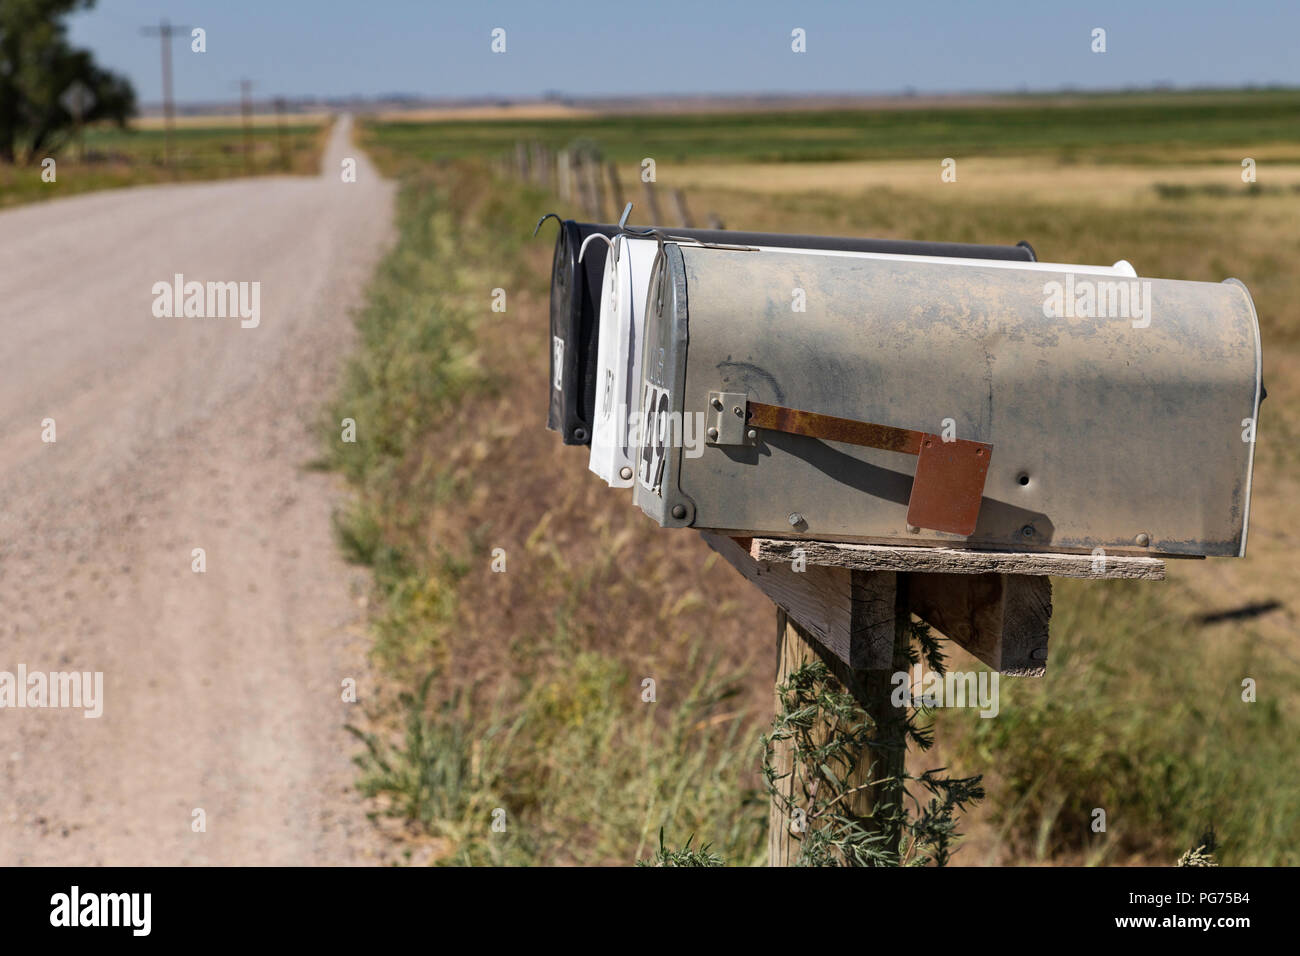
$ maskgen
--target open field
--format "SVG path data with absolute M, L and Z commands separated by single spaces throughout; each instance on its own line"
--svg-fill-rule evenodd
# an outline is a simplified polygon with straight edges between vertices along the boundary
M 596 115 L 593 110 L 557 103 L 530 103 L 516 104 L 505 103 L 498 105 L 475 105 L 435 107 L 384 111 L 373 117 L 376 122 L 422 124 L 445 121 L 476 122 L 491 120 L 517 121 L 522 120 L 531 121 L 581 117 L 586 118 Z
M 85 132 L 85 162 L 77 143 L 72 142 L 56 154 L 56 181 L 44 182 L 40 163 L 28 166 L 0 165 L 0 207 L 103 189 L 163 182 L 207 180 L 240 176 L 284 173 L 313 175 L 319 171 L 320 157 L 329 125 L 325 116 L 293 118 L 284 131 L 283 145 L 277 128 L 260 124 L 254 128 L 246 163 L 242 129 L 218 122 L 195 125 L 179 121 L 172 135 L 172 167 L 165 166 L 165 140 L 163 128 L 148 122 L 123 130 L 110 126 L 88 128 Z
M 375 133 L 390 145 L 419 158 L 485 156 L 505 152 L 522 138 L 561 148 L 580 138 L 599 142 L 608 157 L 621 162 L 638 162 L 647 155 L 662 163 L 808 162 L 859 159 L 931 159 L 1054 154 L 1067 159 L 1166 166 L 1202 161 L 1216 150 L 1241 150 L 1238 160 L 1262 144 L 1283 147 L 1273 158 L 1300 161 L 1300 91 L 1272 91 L 1256 93 L 1144 95 L 1131 100 L 1113 94 L 1062 100 L 1029 96 L 1004 105 L 953 105 L 871 111 L 841 110 L 583 116 L 542 121 L 514 119 L 437 123 L 382 122 L 374 124 Z
M 1051 666 L 1044 680 L 1003 680 L 1000 718 L 941 712 L 936 751 L 913 759 L 915 770 L 947 764 L 955 774 L 986 773 L 989 798 L 967 821 L 958 863 L 1169 863 L 1214 825 L 1225 864 L 1300 862 L 1300 650 L 1296 641 L 1300 542 L 1300 277 L 1292 266 L 1300 255 L 1300 93 L 1264 92 L 1256 95 L 1104 97 L 993 108 L 831 113 L 418 124 L 371 122 L 360 133 L 378 164 L 404 179 L 402 241 L 376 278 L 360 327 L 363 344 L 331 420 L 358 408 L 381 425 L 355 446 L 330 445 L 331 463 L 354 483 L 356 504 L 337 521 L 348 554 L 375 569 L 374 657 L 395 690 L 372 708 L 364 783 L 400 851 L 416 862 L 628 862 L 649 855 L 661 826 L 674 846 L 693 834 L 735 864 L 762 861 L 764 812 L 755 739 L 771 715 L 773 609 L 692 534 L 662 531 L 586 472 L 586 455 L 545 431 L 547 286 L 552 234 L 526 241 L 537 215 L 562 208 L 554 195 L 491 175 L 486 164 L 524 138 L 562 146 L 593 139 L 631 175 L 641 156 L 656 157 L 660 186 L 683 187 L 697 219 L 713 211 L 732 228 L 992 242 L 1030 241 L 1045 261 L 1132 262 L 1142 276 L 1245 281 L 1260 311 L 1268 392 L 1261 414 L 1247 559 L 1172 563 L 1167 583 L 1057 582 Z M 507 807 L 512 836 L 496 843 L 469 824 L 484 807 Z M 1240 158 L 1259 162 L 1259 189 L 1241 184 Z M 938 159 L 957 158 L 958 183 L 939 182 Z M 488 311 L 494 287 L 510 292 L 505 315 Z M 640 681 L 656 678 L 658 703 L 640 703 Z M 1088 829 L 1094 807 L 1108 810 L 1108 833 Z M 1241 702 L 1244 677 L 1259 682 L 1259 702 Z M 489 572 L 495 547 L 508 553 L 507 574 Z M 953 647 L 954 667 L 979 666 Z M 416 692 L 432 671 L 427 700 Z
M 173 120 L 174 129 L 186 129 L 227 130 L 231 128 L 240 129 L 244 120 L 238 110 L 226 113 L 209 113 L 186 115 L 176 115 Z M 283 119 L 288 127 L 318 127 L 331 121 L 331 113 L 323 111 L 288 112 Z M 135 117 L 131 123 L 132 128 L 139 131 L 161 131 L 164 127 L 164 116 L 151 114 Z M 274 112 L 261 111 L 250 114 L 250 125 L 256 128 L 275 128 L 282 118 Z

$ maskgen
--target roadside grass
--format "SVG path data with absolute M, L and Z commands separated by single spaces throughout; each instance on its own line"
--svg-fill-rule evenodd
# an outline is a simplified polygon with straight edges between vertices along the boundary
M 40 161 L 26 167 L 0 163 L 0 208 L 96 190 L 155 183 L 203 180 L 283 173 L 313 176 L 317 171 L 328 125 L 296 123 L 285 128 L 286 164 L 281 161 L 278 133 L 274 127 L 253 127 L 248 167 L 244 168 L 242 131 L 236 126 L 204 127 L 182 126 L 172 131 L 172 167 L 164 165 L 164 135 L 161 129 L 119 129 L 115 127 L 90 127 L 85 132 L 85 161 L 76 142 L 69 143 L 55 155 L 56 181 L 44 182 Z
M 1296 751 L 1300 722 L 1294 705 L 1300 686 L 1297 670 L 1262 650 L 1251 628 L 1235 624 L 1223 635 L 1206 640 L 1184 608 L 1147 582 L 1096 583 L 1056 579 L 1050 665 L 1043 680 L 1001 680 L 1001 710 L 996 719 L 981 719 L 972 711 L 940 710 L 936 724 L 938 738 L 952 742 L 959 772 L 977 769 L 990 773 L 991 815 L 999 844 L 1015 858 L 1039 862 L 1064 853 L 1089 864 L 1130 860 L 1167 865 L 1209 826 L 1218 833 L 1223 865 L 1296 865 L 1300 860 L 1300 819 L 1294 812 L 1300 780 Z M 1258 700 L 1243 701 L 1245 679 L 1256 681 Z
M 375 567 L 375 655 L 392 689 L 368 707 L 361 780 L 403 857 L 416 862 L 589 863 L 667 860 L 693 838 L 731 864 L 761 862 L 765 824 L 756 742 L 771 715 L 772 607 L 692 535 L 665 533 L 586 473 L 585 449 L 566 448 L 541 427 L 546 389 L 546 296 L 552 233 L 528 243 L 532 222 L 555 201 L 534 188 L 493 177 L 482 163 L 430 159 L 380 126 L 359 131 L 381 169 L 406 176 L 399 206 L 401 241 L 377 274 L 359 324 L 362 343 L 326 429 L 330 461 L 355 487 L 354 504 L 336 519 L 346 553 Z M 1295 863 L 1300 670 L 1292 652 L 1293 610 L 1242 623 L 1208 626 L 1196 613 L 1242 603 L 1252 581 L 1288 605 L 1294 594 L 1294 534 L 1275 524 L 1244 561 L 1175 562 L 1166 583 L 1056 581 L 1051 667 L 1044 681 L 1004 679 L 998 719 L 940 711 L 937 754 L 956 774 L 987 773 L 988 801 L 971 816 L 981 833 L 958 863 L 1052 861 L 1169 864 L 1213 824 L 1228 864 Z M 1253 290 L 1265 335 L 1265 379 L 1278 397 L 1264 412 L 1254 480 L 1262 504 L 1296 482 L 1300 461 L 1281 438 L 1298 433 L 1291 395 L 1300 308 L 1293 272 L 1299 199 L 1289 195 L 1227 199 L 1191 194 L 1160 198 L 1133 210 L 1098 209 L 1085 194 L 1056 202 L 923 198 L 880 189 L 849 195 L 751 193 L 739 188 L 692 193 L 695 208 L 717 210 L 736 228 L 1003 242 L 1030 239 L 1044 259 L 1100 262 L 1124 255 L 1145 275 L 1212 280 L 1235 274 Z M 343 416 L 359 423 L 355 446 L 337 442 Z M 488 311 L 493 288 L 509 291 L 507 313 Z M 1258 680 L 1258 703 L 1241 701 L 1241 680 Z M 1107 834 L 1091 831 L 1095 808 L 1106 810 Z M 641 701 L 644 679 L 655 680 L 656 703 Z M 497 808 L 505 811 L 506 833 L 490 830 Z M 953 647 L 952 667 L 978 666 Z M 509 570 L 490 570 L 499 547 Z
M 720 629 L 731 649 L 743 645 L 733 604 L 708 601 L 690 581 L 680 592 L 637 589 L 639 579 L 677 577 L 681 542 L 649 534 L 623 501 L 616 509 L 575 466 L 586 465 L 539 426 L 538 387 L 538 327 L 544 326 L 550 242 L 525 243 L 544 197 L 461 163 L 424 169 L 405 178 L 399 202 L 399 242 L 378 270 L 358 324 L 361 344 L 323 426 L 328 462 L 353 484 L 353 503 L 335 517 L 343 553 L 375 570 L 374 655 L 389 688 L 358 723 L 362 791 L 373 799 L 376 821 L 392 824 L 397 858 L 440 863 L 631 863 L 654 853 L 661 827 L 673 844 L 698 831 L 732 864 L 754 862 L 762 853 L 767 806 L 756 797 L 760 716 L 741 704 L 748 664 L 711 646 Z M 507 313 L 489 311 L 493 288 L 508 289 Z M 338 441 L 343 418 L 357 422 L 357 442 Z M 728 568 L 703 575 L 738 591 Z M 492 572 L 499 553 L 506 571 Z

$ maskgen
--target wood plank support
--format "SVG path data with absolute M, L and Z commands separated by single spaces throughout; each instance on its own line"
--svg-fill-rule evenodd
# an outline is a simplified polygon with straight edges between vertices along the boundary
M 750 545 L 750 556 L 760 562 L 790 562 L 800 557 L 809 565 L 840 567 L 864 570 L 883 570 L 961 574 L 996 573 L 1100 579 L 1132 579 L 1165 580 L 1166 562 L 1158 558 L 1131 555 L 972 551 L 945 548 L 907 547 L 754 537 Z
M 1041 677 L 1046 673 L 1050 620 L 1052 610 L 1050 577 L 993 573 L 976 574 L 908 573 L 911 612 L 994 670 L 1006 676 Z
M 805 547 L 804 557 L 787 550 L 776 551 L 785 559 L 754 559 L 755 550 L 766 555 L 769 539 L 736 539 L 704 532 L 706 542 L 783 609 L 846 668 L 853 671 L 888 666 L 893 640 L 893 604 L 901 581 L 905 580 L 909 611 L 993 669 L 1008 676 L 1042 677 L 1046 672 L 1051 611 L 1051 583 L 1047 576 L 979 571 L 911 571 L 904 560 L 894 561 L 891 570 L 873 570 L 816 564 L 827 552 L 811 547 L 822 542 L 781 542 Z M 930 549 L 891 549 L 908 553 Z
M 781 608 L 838 661 L 851 670 L 889 667 L 892 655 L 894 606 L 894 574 L 873 574 L 844 568 L 809 566 L 803 571 L 796 571 L 788 564 L 753 561 L 743 540 L 705 532 L 703 536 L 707 543 Z

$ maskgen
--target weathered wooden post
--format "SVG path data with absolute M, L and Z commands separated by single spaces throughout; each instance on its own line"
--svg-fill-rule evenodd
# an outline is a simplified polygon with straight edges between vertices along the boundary
M 547 146 L 543 146 L 543 155 L 545 171 L 544 184 L 545 188 L 553 192 L 557 189 L 556 162 L 556 151 Z
M 785 804 L 793 804 L 796 800 L 796 780 L 793 755 L 794 743 L 789 739 L 774 741 L 771 761 L 776 773 L 774 784 L 778 794 L 771 799 L 769 815 L 768 858 L 770 866 L 792 866 L 798 855 L 799 842 L 795 836 Z M 776 624 L 777 662 L 774 686 L 774 713 L 779 714 L 783 708 L 779 690 L 795 672 L 817 659 L 817 651 L 811 640 L 805 636 L 797 624 L 790 620 L 784 610 L 778 607 Z
M 693 223 L 687 207 L 684 191 L 678 188 L 674 188 L 670 193 L 674 206 L 677 220 L 679 225 L 686 228 L 693 228 Z
M 609 183 L 610 195 L 613 207 L 617 211 L 622 209 L 626 202 L 620 180 L 616 163 L 610 159 L 606 165 Z
M 603 182 L 604 174 L 604 167 L 599 153 L 593 152 L 589 158 L 586 168 L 589 180 L 593 204 L 592 209 L 592 214 L 595 219 L 602 222 L 608 222 L 609 218 L 606 213 L 605 190 Z
M 662 214 L 659 206 L 654 182 L 649 180 L 643 180 L 643 188 L 650 224 L 655 225 L 664 225 Z
M 799 625 L 781 606 L 777 606 L 777 663 L 774 690 L 774 713 L 780 714 L 783 706 L 779 691 L 802 666 L 821 659 L 865 709 L 877 727 L 878 750 L 864 753 L 862 761 L 845 777 L 846 788 L 863 788 L 847 794 L 844 803 L 857 817 L 869 817 L 882 796 L 884 782 L 901 777 L 905 768 L 906 736 L 905 713 L 889 705 L 894 671 L 907 669 L 908 617 L 905 607 L 891 609 L 887 602 L 891 587 L 887 571 L 874 581 L 863 571 L 850 584 L 851 600 L 858 603 L 853 612 L 860 622 L 869 621 L 882 635 L 886 629 L 893 629 L 892 659 L 890 668 L 865 669 L 854 674 L 822 647 L 811 633 Z M 794 821 L 785 807 L 799 803 L 792 740 L 778 740 L 773 742 L 772 762 L 777 775 L 769 816 L 769 866 L 792 866 L 798 860 L 802 829 L 809 821 Z M 824 722 L 811 736 L 823 743 L 832 731 Z M 893 834 L 887 848 L 897 852 L 897 834 Z M 877 786 L 866 786 L 875 779 Z
M 589 153 L 583 150 L 578 150 L 575 155 L 575 172 L 580 205 L 588 217 L 599 218 L 598 197 L 594 189 L 594 183 L 592 171 L 592 158 Z
M 557 183 L 559 199 L 564 202 L 569 202 L 572 197 L 572 189 L 571 150 L 563 149 L 557 153 Z
M 528 142 L 529 172 L 530 181 L 540 185 L 545 185 L 542 148 L 536 140 Z

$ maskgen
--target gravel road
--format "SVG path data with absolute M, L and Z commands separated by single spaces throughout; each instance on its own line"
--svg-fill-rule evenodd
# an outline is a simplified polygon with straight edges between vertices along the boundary
M 328 522 L 341 490 L 334 478 L 303 467 L 319 454 L 311 429 L 353 337 L 349 314 L 391 233 L 392 188 L 350 143 L 350 121 L 344 116 L 331 131 L 319 178 L 280 177 L 107 191 L 0 212 L 0 672 L 103 672 L 102 717 L 86 718 L 83 708 L 0 708 L 0 864 L 319 864 L 368 862 L 371 834 L 355 793 L 341 683 L 351 676 L 367 691 L 360 602 L 366 576 L 342 563 Z M 253 328 L 238 317 L 157 317 L 155 283 L 172 283 L 178 272 L 188 281 L 260 283 L 260 322 Z M 357 182 L 341 182 L 342 158 L 356 157 Z M 206 572 L 193 571 L 195 548 L 204 548 Z

